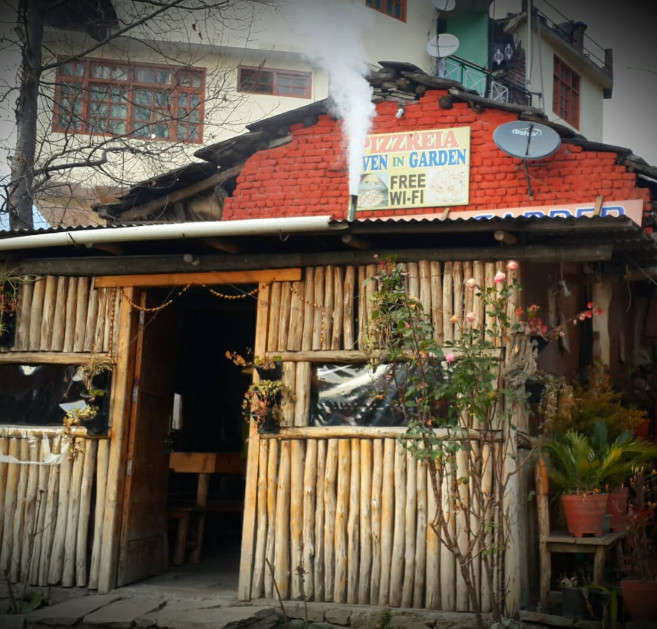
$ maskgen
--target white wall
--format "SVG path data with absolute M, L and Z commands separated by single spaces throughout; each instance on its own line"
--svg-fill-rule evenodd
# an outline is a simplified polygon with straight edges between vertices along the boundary
M 94 51 L 92 57 L 171 65 L 178 63 L 206 69 L 207 99 L 203 143 L 165 147 L 163 142 L 153 143 L 155 153 L 167 150 L 165 165 L 161 159 L 121 154 L 111 154 L 107 176 L 91 169 L 76 169 L 67 176 L 86 187 L 111 186 L 122 180 L 136 182 L 188 163 L 199 148 L 243 132 L 246 124 L 328 97 L 329 83 L 325 72 L 313 66 L 306 58 L 313 53 L 313 38 L 331 36 L 319 20 L 308 29 L 308 21 L 294 18 L 300 5 L 290 0 L 276 0 L 266 3 L 244 0 L 235 4 L 222 20 L 212 20 L 203 13 L 169 13 L 160 20 L 153 20 L 123 38 Z M 366 7 L 365 0 L 331 0 L 331 8 L 354 11 L 362 27 L 357 36 L 363 45 L 367 63 L 374 65 L 379 60 L 407 61 L 431 73 L 436 62 L 426 54 L 425 46 L 431 31 L 435 29 L 435 10 L 429 1 L 409 0 L 406 23 Z M 310 99 L 237 93 L 237 68 L 241 65 L 312 72 L 312 90 Z M 52 92 L 43 99 L 41 131 L 51 145 L 45 151 L 84 145 L 99 140 L 83 134 L 67 135 L 52 132 L 51 107 L 46 106 L 52 97 Z M 74 50 L 83 50 L 95 43 L 86 36 L 51 30 L 46 35 L 46 46 L 60 56 Z M 135 20 L 135 16 L 125 13 L 135 6 L 130 2 L 116 2 L 121 21 Z M 126 145 L 144 149 L 144 141 L 127 139 Z M 300 4 L 306 19 L 312 3 L 307 0 Z M 211 92 L 220 88 L 219 98 L 211 98 Z M 53 82 L 53 71 L 45 80 Z
M 567 49 L 553 46 L 544 36 L 539 39 L 538 32 L 534 31 L 532 53 L 532 80 L 528 89 L 533 92 L 542 92 L 544 110 L 549 119 L 572 128 L 592 141 L 602 141 L 603 135 L 603 87 L 591 79 L 584 62 L 579 62 L 575 56 L 567 53 Z M 556 114 L 553 110 L 554 81 L 553 76 L 555 54 L 578 74 L 580 78 L 580 96 L 579 125 L 577 129 Z M 526 26 L 521 26 L 518 31 L 524 49 L 527 50 L 527 31 Z

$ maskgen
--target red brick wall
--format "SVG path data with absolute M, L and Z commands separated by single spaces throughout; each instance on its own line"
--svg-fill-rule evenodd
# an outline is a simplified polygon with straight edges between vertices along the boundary
M 417 103 L 407 104 L 405 116 L 400 119 L 394 118 L 398 105 L 393 102 L 378 103 L 372 133 L 383 133 L 460 126 L 471 126 L 470 204 L 466 206 L 454 206 L 455 210 L 479 211 L 498 208 L 588 202 L 593 202 L 598 194 L 606 201 L 642 198 L 646 210 L 649 197 L 648 189 L 637 187 L 635 175 L 615 163 L 616 153 L 584 151 L 580 147 L 565 144 L 551 157 L 531 165 L 530 169 L 534 198 L 529 198 L 524 170 L 519 160 L 507 155 L 497 148 L 492 139 L 494 129 L 499 125 L 516 119 L 515 114 L 493 109 L 477 114 L 466 103 L 455 103 L 452 109 L 444 110 L 439 107 L 437 98 L 446 92 L 429 90 Z M 258 152 L 248 159 L 238 179 L 234 196 L 225 200 L 223 216 L 224 220 L 283 216 L 330 215 L 337 219 L 345 218 L 349 200 L 346 162 L 339 123 L 321 115 L 316 125 L 307 128 L 300 124 L 292 127 L 293 140 L 286 145 Z M 432 213 L 432 207 L 420 209 L 359 212 L 357 217 Z M 443 207 L 434 209 L 438 214 L 444 211 Z

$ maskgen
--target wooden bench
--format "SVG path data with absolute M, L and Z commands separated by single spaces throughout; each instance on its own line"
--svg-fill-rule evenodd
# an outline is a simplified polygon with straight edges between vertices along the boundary
M 217 453 L 172 452 L 169 458 L 169 468 L 177 473 L 185 473 L 198 474 L 196 498 L 194 504 L 176 503 L 170 504 L 167 509 L 167 519 L 177 520 L 176 540 L 172 563 L 179 566 L 184 562 L 189 540 L 190 529 L 193 519 L 196 530 L 195 540 L 190 557 L 191 563 L 199 563 L 203 540 L 206 512 L 241 512 L 243 508 L 242 501 L 231 500 L 223 501 L 208 501 L 208 492 L 209 482 L 211 474 L 226 475 L 244 475 L 244 463 L 239 452 Z
M 540 578 L 540 601 L 542 608 L 546 611 L 551 580 L 551 553 L 594 553 L 593 582 L 600 585 L 604 575 L 606 552 L 615 546 L 617 559 L 619 568 L 623 566 L 622 549 L 620 542 L 625 535 L 624 533 L 610 533 L 602 536 L 584 537 L 575 537 L 566 532 L 551 531 L 549 519 L 549 484 L 545 462 L 539 457 L 536 468 L 536 488 L 539 542 Z

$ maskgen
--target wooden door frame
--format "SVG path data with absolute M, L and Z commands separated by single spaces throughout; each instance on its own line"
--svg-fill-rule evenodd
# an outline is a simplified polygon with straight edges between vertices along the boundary
M 131 390 L 134 377 L 136 345 L 134 335 L 137 325 L 137 314 L 133 309 L 131 303 L 135 297 L 135 288 L 120 288 L 122 296 L 118 322 L 119 330 L 117 347 L 114 348 L 116 359 L 110 405 L 110 440 L 109 461 L 99 569 L 98 593 L 106 593 L 115 587 L 118 567 L 118 541 L 119 525 L 121 521 L 126 468 L 127 438 L 132 401 Z

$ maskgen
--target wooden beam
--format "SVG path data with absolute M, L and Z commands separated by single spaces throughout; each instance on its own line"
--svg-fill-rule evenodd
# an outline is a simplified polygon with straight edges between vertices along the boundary
M 102 353 L 68 352 L 0 352 L 0 364 L 14 363 L 25 364 L 82 364 L 87 362 L 91 359 L 97 360 L 102 359 L 113 360 L 112 355 Z
M 510 246 L 517 245 L 518 239 L 515 235 L 507 231 L 501 230 L 496 230 L 494 233 L 494 239 L 499 242 L 505 245 Z
M 282 427 L 278 433 L 261 433 L 259 438 L 284 440 L 289 439 L 323 439 L 346 438 L 359 438 L 378 439 L 383 438 L 406 439 L 414 439 L 423 438 L 419 435 L 406 435 L 407 427 L 348 426 L 309 426 L 307 427 Z M 503 440 L 501 431 L 483 431 L 460 429 L 435 428 L 433 434 L 436 439 L 453 440 L 474 440 L 491 442 Z
M 303 350 L 299 351 L 270 351 L 265 354 L 267 358 L 284 362 L 304 362 L 327 363 L 363 363 L 367 362 L 372 358 L 377 358 L 377 360 L 385 360 L 386 353 L 381 351 L 375 351 L 371 353 L 367 353 L 363 351 L 351 350 Z M 500 349 L 496 348 L 494 349 L 486 350 L 486 353 L 495 356 L 500 354 Z M 460 353 L 456 350 L 452 350 L 458 360 Z M 406 355 L 411 359 L 412 355 L 410 352 Z
M 223 238 L 207 238 L 203 240 L 203 243 L 214 249 L 216 249 L 227 253 L 236 254 L 241 252 L 241 248 L 231 241 L 227 239 Z
M 146 287 L 188 285 L 248 284 L 263 282 L 268 283 L 276 281 L 299 281 L 301 277 L 301 268 L 284 268 L 283 269 L 224 272 L 176 273 L 167 274 L 133 275 L 101 276 L 94 279 L 94 288 L 131 287 Z
M 117 256 L 122 254 L 125 248 L 115 243 L 94 243 L 93 245 L 89 245 L 89 247 L 101 251 Z
M 370 241 L 366 239 L 358 237 L 350 233 L 346 233 L 341 238 L 342 242 L 348 246 L 353 249 L 357 249 L 364 250 L 372 249 L 372 245 Z
M 120 214 L 121 221 L 146 218 L 154 212 L 174 203 L 205 191 L 238 175 L 242 168 L 243 164 L 240 164 L 234 167 L 210 176 L 209 177 L 184 188 L 179 189 L 169 194 L 150 201 L 141 205 L 136 206 Z
M 420 249 L 375 249 L 368 251 L 338 251 L 278 254 L 274 253 L 233 255 L 223 254 L 199 255 L 186 261 L 183 255 L 150 255 L 111 257 L 57 258 L 27 259 L 15 264 L 17 274 L 90 276 L 95 275 L 127 275 L 139 272 L 145 274 L 201 272 L 258 269 L 273 269 L 302 266 L 347 265 L 375 264 L 386 257 L 394 254 L 399 261 L 500 260 L 516 259 L 520 261 L 549 262 L 571 261 L 576 262 L 610 261 L 613 248 L 611 244 L 594 245 L 579 243 L 556 246 L 533 245 L 509 247 L 475 247 Z

